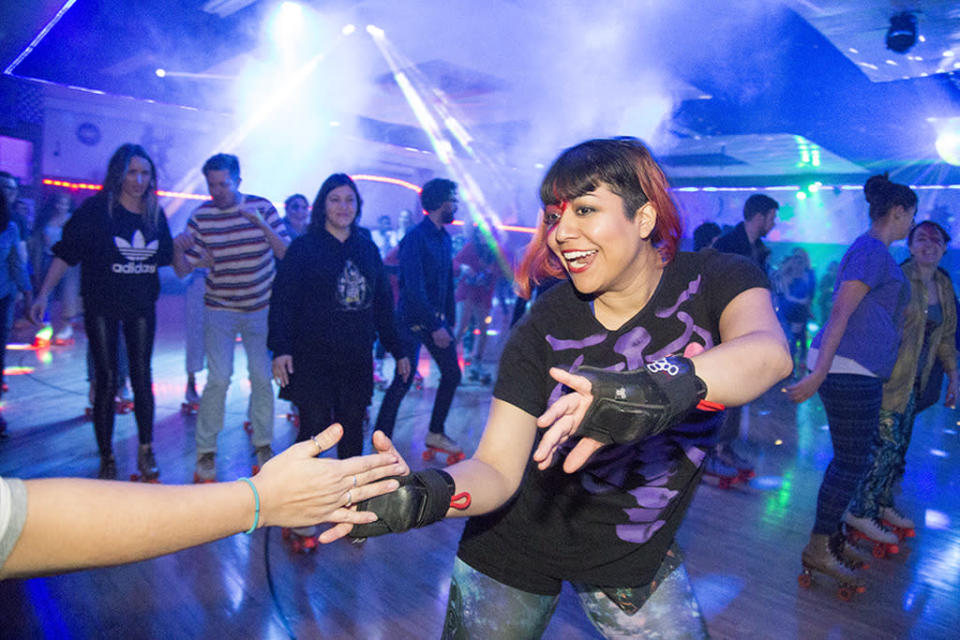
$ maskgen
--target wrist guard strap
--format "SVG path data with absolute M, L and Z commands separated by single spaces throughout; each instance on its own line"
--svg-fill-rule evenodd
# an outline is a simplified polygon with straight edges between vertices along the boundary
M 705 383 L 696 376 L 693 361 L 681 356 L 668 356 L 633 371 L 617 372 L 586 366 L 575 372 L 591 381 L 593 398 L 577 434 L 603 443 L 629 444 L 657 434 L 676 424 L 706 396 L 707 390 Z
M 451 507 L 465 509 L 469 504 L 469 493 L 454 497 L 455 485 L 453 478 L 445 471 L 433 469 L 426 469 L 404 476 L 394 477 L 400 484 L 399 488 L 392 492 L 362 501 L 356 507 L 361 511 L 371 511 L 377 514 L 378 520 L 370 524 L 354 525 L 348 536 L 355 538 L 366 538 L 392 533 L 400 533 L 416 527 L 422 527 L 442 519 Z

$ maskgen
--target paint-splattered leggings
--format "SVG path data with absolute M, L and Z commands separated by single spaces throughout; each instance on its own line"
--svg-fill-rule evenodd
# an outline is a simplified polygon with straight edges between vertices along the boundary
M 911 394 L 904 414 L 881 409 L 879 417 L 879 426 L 873 448 L 873 464 L 861 482 L 851 502 L 849 509 L 855 515 L 861 517 L 879 517 L 881 508 L 893 506 L 893 489 L 902 477 L 905 469 L 905 458 L 913 429 L 915 395 Z
M 597 587 L 574 583 L 582 606 L 597 630 L 606 638 L 687 639 L 709 638 L 706 627 L 678 550 L 674 545 L 651 584 L 656 586 L 644 600 L 630 589 L 618 589 L 609 595 Z M 492 640 L 501 639 L 520 640 L 541 638 L 556 607 L 560 595 L 534 594 L 505 585 L 474 569 L 458 558 L 454 566 L 442 639 L 447 640 Z M 627 613 L 610 598 L 623 596 L 640 607 L 631 614 Z M 650 591 L 650 587 L 640 587 L 639 591 Z

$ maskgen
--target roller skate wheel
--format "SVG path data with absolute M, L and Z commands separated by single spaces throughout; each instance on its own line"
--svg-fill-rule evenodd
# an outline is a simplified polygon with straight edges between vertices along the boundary
M 853 596 L 853 590 L 846 586 L 842 586 L 838 588 L 837 596 L 841 600 L 847 602 L 851 600 Z
M 881 559 L 885 557 L 886 555 L 885 545 L 882 543 L 875 543 L 872 548 L 872 555 L 876 558 Z
M 447 464 L 450 465 L 454 464 L 465 459 L 465 454 L 462 452 L 458 453 L 454 453 L 448 454 L 447 459 Z
M 215 482 L 215 478 L 202 478 L 195 472 L 193 479 L 193 484 L 211 484 Z
M 130 481 L 134 482 L 138 482 L 142 478 L 140 478 L 139 474 L 135 473 L 131 474 L 130 475 Z
M 252 435 L 253 431 L 252 424 L 250 421 L 244 421 L 243 425 L 243 429 L 248 435 Z
M 732 481 L 730 478 L 720 477 L 718 483 L 719 488 L 724 489 L 728 489 L 732 486 Z
M 316 536 L 310 536 L 303 539 L 303 547 L 306 551 L 311 552 L 315 550 L 318 544 Z
M 812 578 L 811 574 L 807 571 L 803 571 L 798 577 L 798 582 L 799 586 L 805 589 L 809 589 L 812 584 Z
M 93 418 L 93 411 L 92 407 L 86 407 L 84 413 L 84 415 L 85 419 L 90 420 Z
M 861 594 L 866 592 L 866 586 L 864 585 L 857 585 L 855 590 L 857 594 Z
M 251 469 L 251 475 L 256 475 L 260 470 L 260 466 L 258 465 L 253 465 Z
M 290 541 L 292 551 L 295 553 L 300 553 L 302 550 L 302 546 L 301 541 L 298 536 L 293 536 Z
M 888 555 L 897 555 L 900 551 L 900 547 L 896 544 L 887 545 L 885 550 Z
M 422 457 L 424 461 L 430 461 L 434 460 L 436 454 L 434 450 L 428 448 L 423 452 Z

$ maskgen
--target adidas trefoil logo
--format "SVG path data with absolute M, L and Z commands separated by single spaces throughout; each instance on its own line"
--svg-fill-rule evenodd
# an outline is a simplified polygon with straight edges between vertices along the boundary
M 120 237 L 114 237 L 115 244 L 120 252 L 126 259 L 139 262 L 148 259 L 157 252 L 159 244 L 158 240 L 154 240 L 149 243 L 145 243 L 144 237 L 140 230 L 136 230 L 130 243 Z

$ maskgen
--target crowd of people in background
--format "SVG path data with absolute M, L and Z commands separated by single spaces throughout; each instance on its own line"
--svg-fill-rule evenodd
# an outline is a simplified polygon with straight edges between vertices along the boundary
M 242 193 L 239 158 L 215 154 L 202 167 L 211 198 L 191 213 L 183 232 L 173 235 L 157 199 L 156 168 L 140 145 L 123 144 L 109 160 L 103 190 L 74 208 L 69 195 L 55 192 L 36 216 L 18 205 L 16 179 L 0 172 L 0 338 L 6 343 L 19 295 L 33 323 L 51 322 L 54 340 L 68 344 L 81 318 L 89 347 L 92 415 L 100 460 L 99 479 L 119 477 L 112 445 L 116 396 L 130 377 L 139 443 L 136 465 L 140 479 L 157 482 L 160 473 L 153 450 L 154 403 L 151 365 L 160 282 L 157 268 L 169 265 L 186 281 L 186 408 L 197 412 L 195 484 L 217 480 L 217 453 L 238 335 L 245 350 L 251 389 L 248 416 L 256 473 L 272 467 L 275 390 L 295 407 L 299 454 L 337 447 L 339 497 L 323 504 L 323 519 L 341 524 L 320 538 L 312 527 L 294 530 L 299 539 L 331 541 L 370 519 L 349 508 L 357 502 L 397 488 L 379 481 L 391 470 L 407 470 L 390 442 L 403 397 L 416 382 L 421 346 L 426 347 L 441 374 L 424 444 L 428 455 L 445 454 L 451 471 L 413 475 L 428 494 L 468 486 L 475 503 L 449 515 L 470 515 L 452 581 L 479 601 L 449 603 L 449 617 L 480 631 L 487 618 L 463 614 L 489 601 L 530 615 L 527 632 L 548 622 L 560 580 L 579 580 L 598 606 L 585 605 L 590 615 L 632 629 L 627 610 L 605 590 L 610 578 L 629 604 L 662 608 L 664 625 L 682 617 L 697 636 L 703 623 L 672 537 L 684 513 L 677 510 L 663 536 L 643 528 L 625 537 L 596 527 L 598 546 L 558 539 L 559 548 L 578 561 L 548 559 L 560 573 L 539 575 L 544 548 L 528 549 L 512 561 L 525 567 L 521 581 L 498 570 L 504 558 L 496 539 L 533 531 L 548 537 L 572 515 L 558 495 L 575 496 L 601 513 L 611 505 L 582 486 L 576 473 L 603 444 L 638 465 L 633 446 L 669 450 L 671 479 L 680 495 L 691 493 L 702 473 L 737 483 L 754 477 L 754 463 L 737 450 L 749 403 L 786 375 L 788 397 L 799 404 L 818 392 L 826 410 L 834 455 L 822 479 L 810 541 L 801 554 L 801 585 L 816 571 L 834 577 L 848 597 L 864 588 L 857 572 L 868 560 L 854 543 L 864 539 L 882 556 L 915 531 L 915 523 L 894 505 L 916 414 L 938 400 L 945 377 L 945 404 L 953 406 L 960 390 L 957 368 L 957 302 L 950 276 L 939 267 L 952 238 L 936 221 L 916 222 L 917 196 L 910 188 L 875 175 L 864 186 L 871 226 L 818 279 L 807 250 L 797 245 L 773 264 L 765 239 L 776 226 L 780 203 L 763 193 L 745 199 L 742 222 L 726 229 L 710 221 L 693 230 L 693 253 L 678 253 L 681 226 L 662 173 L 640 141 L 619 138 L 582 143 L 560 156 L 542 185 L 543 218 L 519 268 L 521 298 L 544 295 L 507 341 L 486 432 L 471 460 L 444 427 L 466 363 L 467 380 L 485 385 L 493 381 L 483 364 L 494 299 L 515 267 L 496 230 L 467 221 L 462 234 L 448 231 L 458 212 L 458 184 L 442 177 L 429 180 L 419 195 L 424 217 L 379 215 L 373 229 L 362 227 L 363 196 L 347 173 L 330 174 L 312 201 L 297 193 L 285 199 L 282 217 L 267 198 Z M 641 320 L 665 350 L 677 337 L 662 319 L 644 317 L 647 301 L 672 296 L 695 311 L 707 342 L 664 354 L 663 362 L 699 383 L 685 388 L 683 410 L 669 418 L 684 434 L 625 443 L 588 421 L 601 370 L 579 369 L 585 352 L 591 365 L 617 368 L 622 333 Z M 628 574 L 610 568 L 619 553 L 649 582 L 674 581 L 658 595 L 625 583 Z M 386 390 L 375 421 L 374 455 L 361 458 L 374 390 L 381 381 Z M 571 450 L 560 447 L 582 422 L 592 431 Z M 912 257 L 897 265 L 889 245 L 905 238 Z M 547 470 L 562 449 L 564 470 L 533 477 L 529 469 Z M 691 458 L 676 447 L 693 437 L 704 456 Z M 696 298 L 691 282 L 703 280 L 714 298 Z M 396 360 L 388 387 L 382 362 L 387 351 Z M 257 502 L 255 530 L 260 519 L 258 487 L 247 478 Z M 494 519 L 484 515 L 519 497 Z M 308 524 L 289 514 L 276 522 Z M 646 370 L 627 355 L 626 369 Z M 199 390 L 196 376 L 206 368 L 206 384 Z M 537 441 L 538 426 L 551 429 Z

